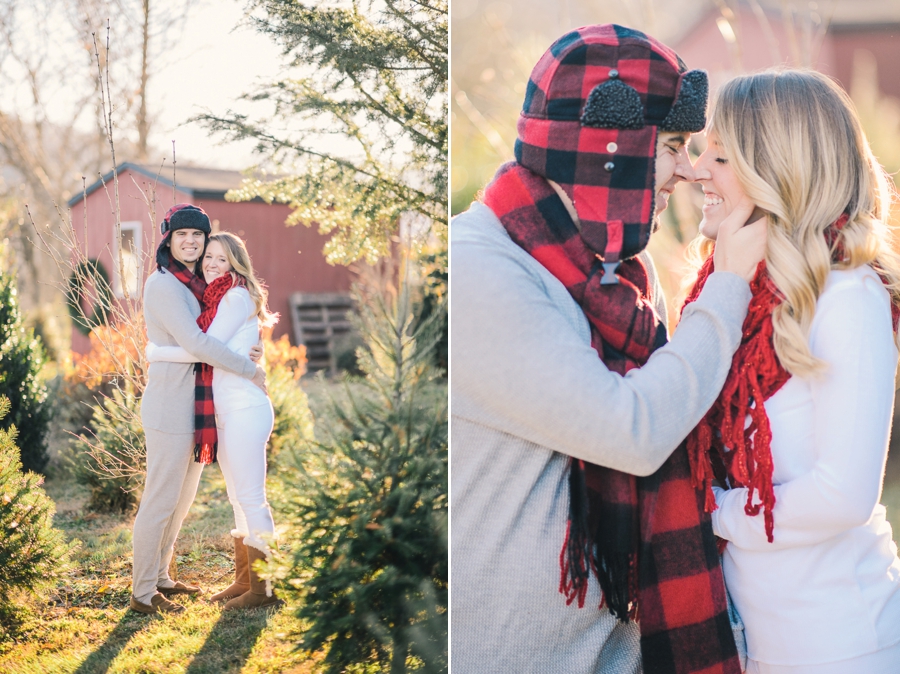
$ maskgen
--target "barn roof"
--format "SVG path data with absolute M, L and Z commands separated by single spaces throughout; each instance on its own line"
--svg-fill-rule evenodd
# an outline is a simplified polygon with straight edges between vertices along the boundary
M 192 167 L 177 167 L 175 181 L 178 190 L 187 193 L 196 199 L 215 200 L 224 200 L 225 193 L 231 189 L 239 187 L 245 176 L 240 171 Z M 160 167 L 126 162 L 116 167 L 115 174 L 119 175 L 128 170 L 144 175 L 161 186 L 172 187 L 173 182 L 170 168 L 160 173 Z M 71 208 L 113 179 L 113 170 L 109 172 L 81 192 L 74 194 L 66 204 Z

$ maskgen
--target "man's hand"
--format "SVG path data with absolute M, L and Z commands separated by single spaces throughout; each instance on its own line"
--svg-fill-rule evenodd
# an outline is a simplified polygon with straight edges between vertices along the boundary
M 257 364 L 255 373 L 251 381 L 253 383 L 259 387 L 267 394 L 266 374 L 264 368 L 258 364 Z
M 258 363 L 262 357 L 264 353 L 264 348 L 259 344 L 255 344 L 257 345 L 252 346 L 249 353 L 249 357 L 252 362 Z
M 751 224 L 745 224 L 753 212 L 754 204 L 748 197 L 744 198 L 721 223 L 717 234 L 714 261 L 716 271 L 728 271 L 739 275 L 749 283 L 755 275 L 759 262 L 764 259 L 766 249 L 768 217 L 764 217 Z
M 153 362 L 153 353 L 156 349 L 156 345 L 152 342 L 148 342 L 147 346 L 145 348 L 145 357 L 148 362 Z

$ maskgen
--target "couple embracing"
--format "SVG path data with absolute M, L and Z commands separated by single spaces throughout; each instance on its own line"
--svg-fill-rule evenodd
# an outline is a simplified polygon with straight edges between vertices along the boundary
M 707 78 L 653 38 L 622 26 L 596 24 L 562 36 L 540 59 L 527 84 L 513 162 L 503 166 L 472 208 L 452 221 L 451 655 L 454 671 L 564 673 L 885 674 L 900 671 L 900 561 L 880 498 L 893 408 L 900 304 L 900 260 L 889 244 L 887 226 L 892 193 L 847 96 L 832 80 L 812 71 L 780 69 L 739 77 L 720 87 L 707 125 Z M 705 194 L 697 276 L 670 338 L 665 303 L 646 246 L 678 181 L 698 181 Z M 693 166 L 686 150 L 691 134 L 706 130 L 706 149 Z
M 278 602 L 268 582 L 260 579 L 253 568 L 253 562 L 267 557 L 274 534 L 274 523 L 265 493 L 266 445 L 274 424 L 273 409 L 265 390 L 265 372 L 257 362 L 261 357 L 260 330 L 278 320 L 267 308 L 267 292 L 256 277 L 244 242 L 226 231 L 212 235 L 210 221 L 204 210 L 189 204 L 179 204 L 169 209 L 161 226 L 163 237 L 156 253 L 157 269 L 145 283 L 143 304 L 148 336 L 148 382 L 142 398 L 141 416 L 146 439 L 147 459 L 146 481 L 135 523 L 131 609 L 146 614 L 183 612 L 184 607 L 169 598 L 181 594 L 198 594 L 201 588 L 171 580 L 168 571 L 177 535 L 196 494 L 203 466 L 217 460 L 222 470 L 235 519 L 234 538 L 235 582 L 210 599 L 226 602 L 225 609 L 264 607 Z

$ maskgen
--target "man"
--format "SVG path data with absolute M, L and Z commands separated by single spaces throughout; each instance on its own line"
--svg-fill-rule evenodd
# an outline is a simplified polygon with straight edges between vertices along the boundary
M 515 162 L 501 167 L 482 198 L 451 224 L 452 285 L 451 390 L 452 663 L 455 672 L 632 673 L 644 672 L 739 672 L 726 610 L 724 590 L 709 519 L 690 483 L 685 451 L 675 449 L 711 405 L 727 374 L 751 295 L 748 282 L 764 253 L 764 224 L 742 226 L 753 208 L 739 208 L 717 243 L 716 266 L 700 298 L 685 311 L 677 332 L 667 346 L 664 303 L 645 246 L 676 183 L 694 177 L 685 149 L 691 133 L 705 127 L 706 73 L 688 71 L 674 52 L 642 33 L 615 25 L 585 27 L 561 37 L 534 67 L 518 126 Z
M 133 610 L 146 614 L 183 611 L 184 607 L 166 598 L 175 594 L 196 594 L 199 588 L 172 581 L 168 574 L 176 537 L 196 493 L 203 464 L 194 460 L 195 377 L 193 364 L 154 362 L 149 365 L 148 382 L 142 398 L 141 415 L 147 445 L 147 475 L 133 534 L 133 592 L 130 605 Z M 200 300 L 206 286 L 198 266 L 211 228 L 209 218 L 202 209 L 188 204 L 178 204 L 169 210 L 161 226 L 163 238 L 157 251 L 157 269 L 145 283 L 143 305 L 149 340 L 158 345 L 179 345 L 212 366 L 238 374 L 261 386 L 265 385 L 265 371 L 248 358 L 237 354 L 220 342 L 202 332 L 195 321 L 201 312 Z

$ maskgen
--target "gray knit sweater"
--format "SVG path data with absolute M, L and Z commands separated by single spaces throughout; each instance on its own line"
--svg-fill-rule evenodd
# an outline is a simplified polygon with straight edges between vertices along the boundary
M 591 346 L 588 320 L 562 284 L 510 239 L 491 210 L 477 202 L 451 224 L 451 664 L 455 674 L 525 672 L 544 674 L 630 674 L 640 672 L 638 627 L 618 623 L 607 610 L 599 610 L 600 588 L 592 577 L 585 607 L 567 606 L 559 590 L 559 554 L 565 535 L 568 507 L 568 462 L 570 456 L 642 476 L 653 473 L 707 411 L 724 382 L 750 299 L 749 285 L 734 273 L 711 274 L 699 299 L 686 310 L 673 339 L 642 368 L 622 377 L 608 371 Z
M 233 352 L 224 344 L 202 332 L 196 322 L 201 310 L 199 303 L 189 289 L 172 274 L 155 271 L 148 279 L 144 288 L 143 306 L 149 341 L 157 345 L 180 346 L 214 367 L 223 369 L 250 379 L 256 371 L 256 365 L 247 357 Z M 160 361 L 149 364 L 148 382 L 142 398 L 141 415 L 143 427 L 174 434 L 189 433 L 194 430 L 194 383 L 193 364 Z

